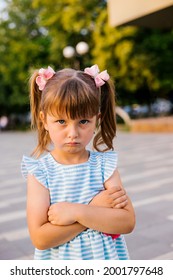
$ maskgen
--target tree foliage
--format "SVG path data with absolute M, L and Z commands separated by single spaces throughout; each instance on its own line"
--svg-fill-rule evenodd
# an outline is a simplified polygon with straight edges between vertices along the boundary
M 89 0 L 85 1 L 79 0 L 58 0 L 54 1 L 38 0 L 33 0 L 34 7 L 42 7 L 40 11 L 40 24 L 48 30 L 51 37 L 51 58 L 58 67 L 60 67 L 69 62 L 64 60 L 62 53 L 63 48 L 69 45 L 75 47 L 77 43 L 84 40 L 89 44 L 90 50 L 94 49 L 93 40 L 93 33 L 96 23 L 97 18 L 102 11 L 106 9 L 106 1 L 102 0 Z M 83 65 L 82 63 L 82 69 L 87 63 L 91 63 L 92 57 L 89 52 L 88 57 Z M 73 62 L 72 65 L 76 65 Z M 76 59 L 75 57 L 72 62 Z
M 92 64 L 97 63 L 101 70 L 106 69 L 108 70 L 115 82 L 118 94 L 118 98 L 121 103 L 131 103 L 135 101 L 150 102 L 153 96 L 161 96 L 166 97 L 169 91 L 173 90 L 173 64 L 171 63 L 173 60 L 173 30 L 155 30 L 130 26 L 114 28 L 110 26 L 108 22 L 107 5 L 105 0 L 56 0 L 52 1 L 42 0 L 7 0 L 5 11 L 0 19 L 0 114 L 21 111 L 25 111 L 28 107 L 28 79 L 30 71 L 34 68 L 38 68 L 50 65 L 57 69 L 68 66 L 76 67 L 76 61 L 80 60 L 81 69 Z M 90 47 L 89 53 L 82 57 L 76 56 L 70 60 L 64 58 L 62 52 L 64 47 L 70 45 L 74 47 L 81 41 L 86 41 Z
M 173 65 L 170 63 L 173 59 L 173 53 L 172 49 L 173 45 L 173 30 L 164 30 L 144 28 L 140 28 L 133 26 L 128 26 L 115 28 L 109 27 L 107 11 L 105 9 L 97 19 L 96 27 L 93 33 L 93 38 L 95 43 L 95 47 L 93 50 L 93 55 L 94 61 L 100 65 L 103 69 L 108 68 L 113 77 L 117 85 L 118 92 L 120 92 L 120 98 L 123 102 L 130 103 L 135 101 L 134 98 L 137 98 L 143 102 L 151 102 L 154 97 L 159 96 L 166 97 L 169 92 L 173 90 Z
M 7 1 L 6 12 L 6 16 L 0 20 L 0 55 L 1 59 L 0 64 L 0 106 L 1 112 L 5 110 L 6 112 L 21 110 L 25 110 L 28 102 L 27 93 L 28 89 L 27 89 L 29 73 L 29 69 L 37 65 L 41 64 L 43 60 L 47 59 L 49 55 L 49 44 L 50 38 L 46 35 L 45 37 L 44 31 L 38 24 L 38 17 L 39 9 L 33 9 L 30 0 L 13 0 L 11 1 Z

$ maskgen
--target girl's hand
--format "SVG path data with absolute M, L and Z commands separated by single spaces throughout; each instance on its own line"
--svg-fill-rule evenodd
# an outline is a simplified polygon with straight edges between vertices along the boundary
M 119 208 L 124 208 L 127 204 L 128 203 L 127 196 L 124 189 L 122 187 L 118 186 L 114 187 L 112 187 L 108 189 L 102 191 L 95 196 L 90 203 L 90 205 L 100 206 L 105 207 L 112 208 L 116 208 L 121 209 Z
M 57 202 L 59 203 L 52 204 L 49 208 L 48 215 L 48 219 L 51 224 L 58 225 L 70 225 L 76 222 L 75 216 L 76 210 L 75 204 L 74 203 L 64 202 Z

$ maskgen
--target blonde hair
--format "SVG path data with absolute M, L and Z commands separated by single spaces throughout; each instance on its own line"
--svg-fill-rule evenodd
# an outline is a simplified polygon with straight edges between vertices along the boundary
M 48 113 L 52 115 L 60 115 L 65 113 L 69 118 L 73 119 L 87 117 L 92 117 L 101 113 L 100 121 L 98 126 L 98 130 L 93 140 L 93 147 L 98 151 L 106 151 L 112 149 L 113 151 L 113 139 L 116 133 L 115 110 L 115 92 L 113 84 L 110 80 L 101 87 L 97 88 L 92 77 L 82 71 L 71 69 L 62 69 L 64 70 L 57 71 L 50 80 L 49 79 L 43 91 L 40 91 L 36 83 L 36 79 L 38 75 L 38 70 L 35 71 L 30 80 L 30 96 L 31 118 L 31 124 L 32 128 L 36 128 L 38 133 L 38 144 L 33 153 L 34 156 L 39 157 L 44 151 L 48 151 L 48 147 L 51 142 L 51 140 L 48 134 L 40 117 L 40 111 L 44 112 L 44 117 Z M 107 145 L 101 150 L 99 146 L 103 144 Z

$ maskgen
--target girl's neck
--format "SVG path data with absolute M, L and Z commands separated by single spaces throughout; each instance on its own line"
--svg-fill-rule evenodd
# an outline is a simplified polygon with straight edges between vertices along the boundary
M 89 157 L 89 152 L 86 150 L 85 150 L 79 154 L 68 153 L 68 154 L 60 152 L 61 151 L 54 150 L 50 152 L 53 157 L 58 163 L 67 165 L 76 164 L 84 163 L 84 162 L 88 161 Z

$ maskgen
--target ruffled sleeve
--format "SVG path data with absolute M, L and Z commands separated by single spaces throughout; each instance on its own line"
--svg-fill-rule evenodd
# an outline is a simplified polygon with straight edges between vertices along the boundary
M 104 182 L 111 177 L 111 176 L 116 169 L 117 167 L 118 157 L 117 152 L 111 151 L 112 152 L 107 152 L 103 153 L 103 180 Z
M 27 179 L 28 174 L 30 174 L 34 176 L 37 180 L 40 183 L 47 188 L 47 184 L 46 173 L 44 169 L 45 169 L 43 165 L 40 160 L 36 160 L 30 157 L 24 156 L 23 156 L 21 164 L 21 171 L 24 178 Z

